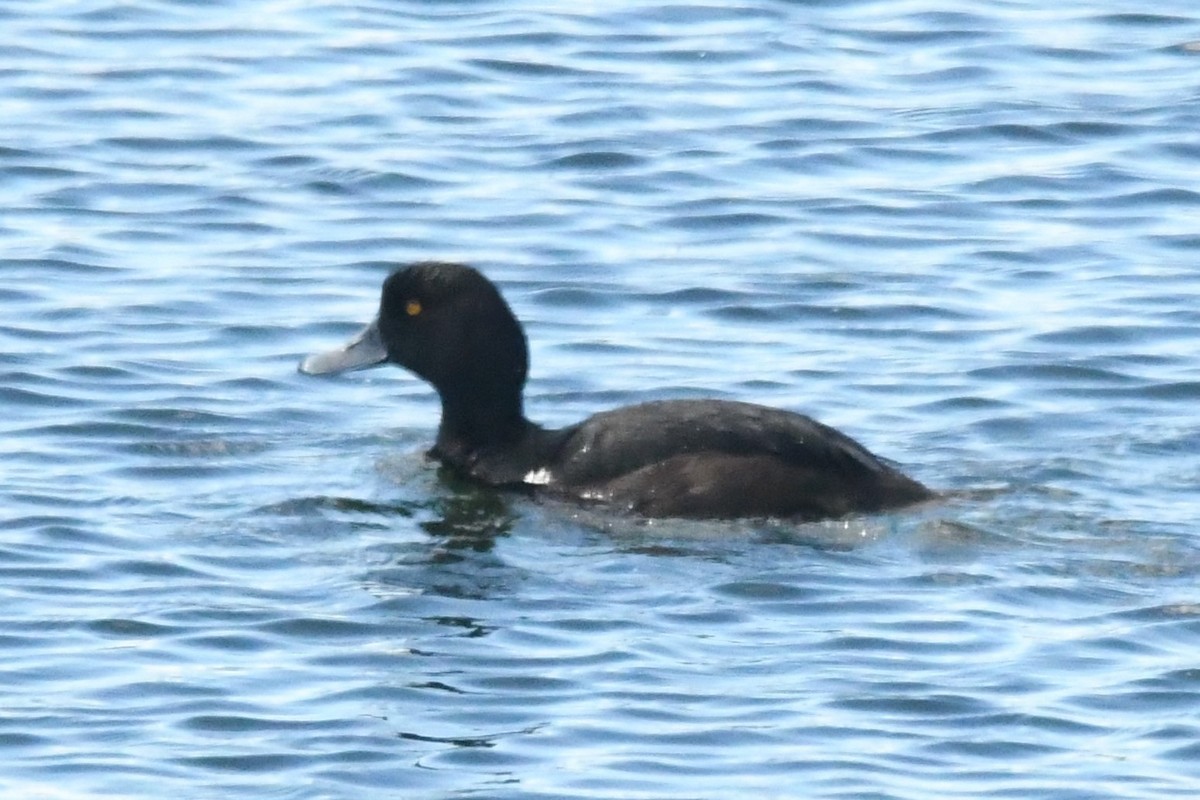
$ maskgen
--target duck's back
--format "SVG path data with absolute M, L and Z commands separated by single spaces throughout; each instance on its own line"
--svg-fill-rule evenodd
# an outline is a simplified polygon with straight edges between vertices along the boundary
M 553 472 L 558 489 L 581 498 L 619 505 L 646 516 L 714 517 L 772 516 L 814 519 L 840 516 L 855 511 L 872 511 L 914 503 L 932 496 L 927 489 L 886 464 L 849 437 L 804 415 L 748 403 L 716 400 L 679 400 L 644 403 L 600 413 L 577 425 L 562 442 Z

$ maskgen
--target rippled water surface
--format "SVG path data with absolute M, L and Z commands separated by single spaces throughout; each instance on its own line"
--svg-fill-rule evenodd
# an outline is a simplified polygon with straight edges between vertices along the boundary
M 0 8 L 0 430 L 4 441 L 0 554 L 0 786 L 5 797 L 251 798 L 1144 798 L 1193 797 L 1200 778 L 1200 336 L 1200 11 L 1191 0 L 1157 3 L 916 0 L 700 3 L 156 2 L 9 2 Z M 952 498 L 926 509 L 826 523 L 643 524 L 478 490 L 440 474 L 423 460 L 439 411 L 430 389 L 396 369 L 318 380 L 295 373 L 300 355 L 342 341 L 373 313 L 380 281 L 394 263 L 430 258 L 469 260 L 495 278 L 529 328 L 533 361 L 527 411 L 549 425 L 637 399 L 715 395 L 803 410 L 846 431 Z

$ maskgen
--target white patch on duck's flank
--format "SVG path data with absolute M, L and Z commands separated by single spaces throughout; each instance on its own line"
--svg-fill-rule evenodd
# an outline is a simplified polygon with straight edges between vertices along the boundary
M 537 469 L 529 471 L 523 478 L 523 483 L 538 485 L 547 485 L 551 483 L 553 479 L 551 472 L 545 466 Z

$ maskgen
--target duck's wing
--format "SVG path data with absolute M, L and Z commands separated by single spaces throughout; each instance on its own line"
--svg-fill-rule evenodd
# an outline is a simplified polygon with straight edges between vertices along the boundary
M 720 400 L 689 400 L 645 403 L 595 415 L 574 428 L 559 450 L 555 477 L 561 487 L 571 488 L 581 497 L 620 504 L 650 516 L 800 516 L 810 518 L 838 516 L 856 510 L 872 510 L 909 503 L 928 497 L 930 493 L 844 434 L 803 415 L 758 405 Z
M 769 407 L 733 401 L 715 400 L 679 400 L 643 403 L 600 413 L 580 423 L 563 443 L 558 459 L 561 466 L 560 478 L 565 482 L 582 483 L 609 480 L 680 455 L 720 454 L 740 456 L 769 455 L 787 463 L 874 474 L 892 468 L 845 434 L 803 415 Z

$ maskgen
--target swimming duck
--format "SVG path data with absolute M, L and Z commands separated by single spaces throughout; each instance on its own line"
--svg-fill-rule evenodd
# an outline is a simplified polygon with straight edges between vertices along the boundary
M 455 263 L 421 262 L 395 270 L 384 282 L 378 316 L 344 347 L 304 358 L 299 370 L 314 375 L 398 364 L 431 384 L 441 399 L 441 419 L 431 456 L 464 476 L 489 486 L 514 488 L 582 503 L 603 504 L 641 516 L 721 519 L 764 517 L 816 520 L 901 507 L 932 498 L 935 494 L 839 431 L 800 414 L 746 402 L 712 399 L 651 401 L 601 412 L 564 429 L 546 429 L 525 418 L 522 396 L 528 369 L 528 348 L 524 330 L 495 285 L 475 268 Z

